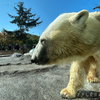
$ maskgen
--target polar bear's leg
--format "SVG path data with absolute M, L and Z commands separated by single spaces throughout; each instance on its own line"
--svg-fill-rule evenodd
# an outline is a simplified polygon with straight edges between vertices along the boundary
M 98 67 L 99 69 L 99 65 L 97 60 L 96 59 L 96 54 L 94 57 L 92 56 L 88 58 L 87 62 L 91 63 L 90 64 L 90 66 L 87 77 L 87 81 L 92 83 L 93 82 L 99 82 L 99 79 L 97 77 L 97 73 L 98 75 L 97 70 L 99 70 Z
M 62 97 L 67 98 L 65 97 L 69 98 L 73 98 L 76 97 L 77 89 L 83 86 L 84 86 L 84 78 L 86 78 L 86 76 L 84 68 L 81 66 L 80 67 L 81 63 L 77 62 L 73 62 L 71 66 L 70 75 L 70 79 L 67 87 L 63 89 L 62 89 L 60 93 Z
M 87 81 L 91 83 L 94 82 L 92 83 L 99 82 L 99 80 L 96 75 L 97 75 L 97 71 L 96 67 L 95 69 L 96 65 L 91 65 L 91 66 L 88 73 L 87 77 Z
M 96 70 L 98 77 L 99 81 L 97 82 L 100 82 L 100 52 L 96 53 L 98 54 L 93 55 L 95 59 L 97 62 Z

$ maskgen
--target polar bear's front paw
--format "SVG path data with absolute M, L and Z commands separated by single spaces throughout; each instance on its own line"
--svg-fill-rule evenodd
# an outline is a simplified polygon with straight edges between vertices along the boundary
M 61 90 L 60 94 L 62 98 L 75 98 L 75 94 L 72 94 L 65 88 Z

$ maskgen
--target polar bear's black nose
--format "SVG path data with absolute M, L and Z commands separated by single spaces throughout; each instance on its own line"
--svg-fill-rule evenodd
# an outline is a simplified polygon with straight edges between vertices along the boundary
M 38 62 L 37 61 L 37 60 L 36 56 L 35 56 L 31 58 L 31 62 L 34 63 Z
M 35 63 L 35 60 L 31 59 L 31 62 L 34 63 Z

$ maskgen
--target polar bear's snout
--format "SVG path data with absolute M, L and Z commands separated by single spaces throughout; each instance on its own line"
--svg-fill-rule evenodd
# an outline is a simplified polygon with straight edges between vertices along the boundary
M 41 65 L 47 64 L 45 63 L 49 60 L 47 59 L 43 59 L 43 58 L 40 60 L 35 57 L 34 59 L 31 59 L 31 62 L 36 64 L 40 65 L 43 64 Z
M 40 46 L 42 45 L 38 43 L 32 55 L 31 60 L 32 63 L 41 64 L 43 65 L 46 64 L 48 60 L 47 55 L 46 47 Z
M 40 57 L 33 56 L 35 57 L 31 59 L 31 62 L 39 65 L 42 64 L 43 65 L 47 63 L 48 59 L 44 56 L 39 58 Z
M 31 59 L 32 64 L 33 63 L 37 62 L 37 61 L 36 57 L 35 57 Z

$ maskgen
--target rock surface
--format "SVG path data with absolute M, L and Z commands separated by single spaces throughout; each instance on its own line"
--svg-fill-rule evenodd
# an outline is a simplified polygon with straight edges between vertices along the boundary
M 69 69 L 70 69 L 69 65 L 63 66 L 51 65 L 45 66 L 33 64 L 32 65 L 30 59 L 32 58 L 29 56 L 13 57 L 9 56 L 11 57 L 1 57 L 0 60 L 0 100 L 64 100 L 64 99 L 60 97 L 60 90 L 66 87 L 68 83 L 69 79 Z M 86 100 L 100 100 L 100 93 L 99 95 L 100 89 L 100 84 L 98 83 L 89 83 L 88 85 L 87 83 L 85 88 L 80 90 L 77 95 L 77 98 L 73 99 L 74 100 L 83 100 L 83 98 Z
M 9 65 L 15 65 L 26 64 L 30 64 L 31 62 L 31 55 L 25 55 L 18 57 L 16 55 L 16 57 L 13 55 L 12 55 L 8 57 L 0 57 L 0 66 Z
M 12 57 L 19 57 L 23 55 L 20 53 L 15 53 L 10 56 Z

